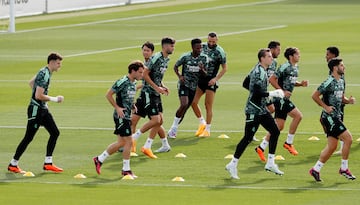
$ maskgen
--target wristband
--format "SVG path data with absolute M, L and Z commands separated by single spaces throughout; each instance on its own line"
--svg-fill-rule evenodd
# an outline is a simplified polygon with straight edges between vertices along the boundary
M 58 98 L 57 97 L 53 97 L 49 96 L 49 101 L 56 102 L 58 102 Z

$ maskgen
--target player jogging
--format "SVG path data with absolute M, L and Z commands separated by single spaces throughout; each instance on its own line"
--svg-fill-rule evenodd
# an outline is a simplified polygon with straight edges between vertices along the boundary
M 352 140 L 352 136 L 343 123 L 341 119 L 341 104 L 355 104 L 355 97 L 345 98 L 344 95 L 344 88 L 345 90 L 344 80 L 340 77 L 344 74 L 345 66 L 342 60 L 343 59 L 335 58 L 328 61 L 328 67 L 331 73 L 331 75 L 316 89 L 312 95 L 312 99 L 320 106 L 323 108 L 321 114 L 320 121 L 327 135 L 327 144 L 321 152 L 319 159 L 313 167 L 309 170 L 310 175 L 314 177 L 315 181 L 322 181 L 320 177 L 320 170 L 337 148 L 338 140 L 341 139 L 344 144 L 342 151 L 341 165 L 338 173 L 351 180 L 355 180 L 356 178 L 350 171 L 348 167 L 348 161 Z
M 138 176 L 134 175 L 130 168 L 130 152 L 132 144 L 131 129 L 131 112 L 134 107 L 134 97 L 136 93 L 136 80 L 141 80 L 143 75 L 144 69 L 144 64 L 140 61 L 134 61 L 129 64 L 128 69 L 128 74 L 122 78 L 116 81 L 113 85 L 107 92 L 106 97 L 109 102 L 114 108 L 113 118 L 115 123 L 115 129 L 114 133 L 117 137 L 117 141 L 109 145 L 105 151 L 101 154 L 93 158 L 95 166 L 96 171 L 99 175 L 101 172 L 101 166 L 107 157 L 118 151 L 120 147 L 124 148 L 122 153 L 123 155 L 123 161 L 122 176 L 129 175 L 135 178 Z M 114 99 L 113 95 L 116 95 L 116 99 Z
M 52 157 L 56 144 L 58 138 L 60 133 L 56 124 L 51 114 L 48 109 L 47 103 L 48 101 L 60 103 L 64 101 L 64 97 L 60 95 L 55 97 L 49 96 L 48 91 L 52 74 L 60 70 L 62 61 L 63 59 L 61 55 L 57 53 L 50 53 L 47 58 L 48 65 L 43 68 L 31 79 L 29 83 L 32 90 L 32 94 L 29 106 L 27 111 L 28 119 L 26 131 L 24 137 L 17 147 L 15 154 L 13 158 L 8 166 L 8 171 L 16 173 L 21 173 L 23 172 L 18 165 L 18 161 L 26 149 L 33 139 L 40 126 L 44 126 L 50 135 L 47 145 L 46 154 L 43 168 L 45 171 L 62 172 L 63 169 L 54 165 Z
M 195 93 L 195 96 L 192 103 L 192 108 L 196 116 L 200 122 L 197 132 L 196 131 L 195 136 L 204 137 L 209 137 L 210 133 L 211 123 L 213 114 L 212 109 L 214 101 L 216 91 L 218 87 L 218 82 L 225 73 L 227 71 L 226 56 L 225 52 L 221 46 L 217 45 L 218 39 L 217 34 L 213 32 L 208 34 L 208 39 L 207 43 L 203 44 L 202 52 L 208 56 L 209 62 L 207 70 L 207 77 L 199 79 L 198 86 Z M 200 108 L 198 104 L 200 99 L 203 94 L 205 94 L 205 96 L 206 122 L 204 119 L 201 112 Z M 221 64 L 222 70 L 218 73 Z
M 233 159 L 226 165 L 225 169 L 229 172 L 231 177 L 235 179 L 239 179 L 237 169 L 239 159 L 252 139 L 260 124 L 270 133 L 270 139 L 268 159 L 264 169 L 267 171 L 274 172 L 275 174 L 282 175 L 285 173 L 281 171 L 275 163 L 275 154 L 278 137 L 280 132 L 275 123 L 275 121 L 266 107 L 267 97 L 277 97 L 281 98 L 285 96 L 282 90 L 278 89 L 274 91 L 267 91 L 268 84 L 268 80 L 266 71 L 271 64 L 273 59 L 269 48 L 265 49 L 259 49 L 258 56 L 259 63 L 255 65 L 255 66 L 250 73 L 249 94 L 245 110 L 246 119 L 245 128 L 245 132 L 243 137 L 238 144 L 235 151 Z
M 299 62 L 300 57 L 300 53 L 299 49 L 294 47 L 290 47 L 285 50 L 284 55 L 288 61 L 279 67 L 275 73 L 271 76 L 269 80 L 272 85 L 275 89 L 283 89 L 285 96 L 284 98 L 274 98 L 273 101 L 275 108 L 275 117 L 276 123 L 280 131 L 283 130 L 287 116 L 289 115 L 292 119 L 286 141 L 282 146 L 289 151 L 293 155 L 298 155 L 298 152 L 295 148 L 293 144 L 295 133 L 299 124 L 302 119 L 302 114 L 300 111 L 293 103 L 290 99 L 295 86 L 308 86 L 308 81 L 304 80 L 300 82 L 297 81 L 298 73 L 299 72 L 297 63 Z M 269 132 L 262 142 L 255 150 L 258 154 L 261 160 L 265 161 L 264 153 L 269 141 L 270 135 Z
M 178 92 L 180 103 L 180 105 L 175 114 L 175 117 L 172 125 L 168 132 L 168 138 L 176 138 L 178 126 L 184 117 L 187 110 L 190 106 L 194 98 L 195 93 L 198 83 L 199 75 L 206 75 L 205 67 L 207 66 L 208 60 L 207 56 L 201 52 L 202 50 L 201 39 L 196 38 L 191 41 L 192 52 L 188 52 L 182 55 L 175 65 L 174 70 L 176 74 L 179 79 L 178 84 Z M 179 67 L 182 66 L 181 75 L 179 72 Z
M 175 40 L 170 37 L 164 37 L 161 42 L 162 51 L 157 53 L 151 57 L 150 62 L 144 71 L 144 76 L 143 76 L 145 83 L 141 91 L 141 96 L 146 102 L 144 106 L 137 109 L 145 109 L 147 115 L 149 116 L 150 120 L 146 123 L 138 130 L 132 135 L 133 139 L 138 139 L 141 134 L 149 130 L 150 130 L 149 136 L 141 150 L 144 154 L 153 159 L 158 157 L 152 153 L 151 147 L 154 139 L 156 135 L 160 130 L 163 123 L 163 116 L 162 114 L 163 110 L 161 98 L 161 94 L 168 95 L 170 90 L 163 84 L 162 80 L 166 71 L 168 67 L 169 57 L 173 52 L 175 47 Z M 167 141 L 167 137 L 160 135 L 162 146 L 156 152 L 168 152 L 171 148 Z

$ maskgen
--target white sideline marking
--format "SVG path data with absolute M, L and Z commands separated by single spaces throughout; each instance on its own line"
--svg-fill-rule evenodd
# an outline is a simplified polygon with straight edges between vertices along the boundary
M 16 33 L 23 33 L 39 31 L 58 29 L 85 26 L 99 24 L 115 22 L 121 21 L 134 20 L 148 18 L 155 17 L 159 17 L 173 15 L 181 14 L 190 13 L 213 10 L 230 8 L 239 7 L 254 6 L 259 5 L 276 3 L 285 1 L 287 0 L 269 0 L 271 1 L 257 2 L 248 3 L 236 4 L 228 5 L 212 7 L 197 9 L 180 11 L 174 12 L 170 12 L 154 14 L 139 16 L 120 18 L 110 19 L 108 20 L 96 21 L 84 23 L 75 24 L 59 26 L 46 27 L 33 29 L 17 31 Z
M 65 58 L 82 56 L 98 54 L 125 50 L 139 48 L 139 44 L 135 46 L 124 47 L 109 49 L 101 50 L 85 52 L 76 54 L 64 55 Z M 287 25 L 277 25 L 275 26 L 267 27 L 252 29 L 239 31 L 223 33 L 217 35 L 221 36 L 225 36 L 242 34 L 247 33 L 262 31 L 269 30 L 278 29 L 287 27 Z M 186 39 L 181 39 L 175 41 L 179 42 L 189 41 L 194 38 L 184 38 Z M 205 38 L 208 36 L 202 36 L 198 38 Z M 159 45 L 159 43 L 155 43 L 155 45 Z
M 112 130 L 115 128 L 110 128 L 92 127 L 59 127 L 59 129 L 68 130 Z M 241 130 L 211 130 L 212 133 L 242 133 L 245 131 Z M 0 129 L 24 129 L 27 127 L 25 126 L 18 126 L 4 125 L 0 125 Z M 324 133 L 322 132 L 297 132 L 298 134 L 311 135 L 324 135 Z M 197 130 L 177 130 L 180 132 L 192 133 L 196 131 Z M 260 130 L 256 132 L 264 133 L 268 133 L 265 131 Z M 353 133 L 352 131 L 352 135 L 360 135 L 360 133 Z

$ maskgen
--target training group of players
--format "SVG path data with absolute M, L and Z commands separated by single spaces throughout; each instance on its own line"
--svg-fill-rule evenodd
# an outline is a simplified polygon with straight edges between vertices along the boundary
M 123 162 L 122 175 L 137 178 L 130 168 L 130 156 L 136 156 L 136 142 L 143 133 L 149 132 L 148 137 L 140 151 L 150 158 L 158 158 L 152 151 L 152 144 L 156 134 L 161 138 L 162 146 L 154 152 L 168 152 L 171 148 L 168 142 L 168 138 L 176 138 L 179 125 L 183 119 L 186 112 L 191 106 L 199 121 L 199 127 L 195 134 L 198 137 L 210 137 L 213 104 L 219 80 L 227 72 L 226 54 L 222 47 L 217 44 L 218 38 L 217 33 L 211 32 L 208 36 L 206 44 L 197 38 L 191 40 L 192 50 L 182 55 L 175 64 L 174 70 L 178 78 L 178 93 L 180 105 L 176 111 L 172 126 L 167 133 L 163 126 L 163 108 L 160 95 L 169 95 L 169 90 L 163 82 L 164 73 L 168 69 L 169 57 L 173 52 L 175 47 L 175 40 L 170 37 L 164 37 L 161 41 L 161 51 L 154 54 L 154 44 L 146 41 L 142 46 L 144 62 L 138 60 L 131 62 L 128 66 L 128 74 L 115 82 L 106 94 L 106 98 L 114 108 L 113 118 L 115 125 L 114 134 L 118 136 L 116 141 L 108 146 L 101 154 L 93 158 L 96 172 L 101 175 L 101 167 L 107 157 L 120 150 L 123 156 Z M 308 86 L 308 80 L 298 81 L 298 64 L 300 57 L 300 50 L 295 47 L 286 48 L 284 55 L 287 61 L 278 67 L 276 59 L 281 52 L 280 41 L 270 41 L 267 48 L 258 50 L 258 62 L 244 80 L 243 85 L 250 93 L 246 103 L 245 112 L 246 118 L 244 135 L 236 147 L 233 158 L 225 167 L 232 178 L 239 179 L 237 167 L 239 159 L 249 143 L 254 140 L 257 129 L 261 125 L 269 132 L 255 151 L 262 161 L 266 162 L 265 170 L 280 175 L 284 174 L 275 163 L 275 155 L 278 138 L 288 116 L 292 118 L 287 138 L 283 146 L 290 154 L 299 155 L 294 146 L 294 139 L 296 130 L 302 118 L 302 114 L 290 99 L 296 86 Z M 325 163 L 335 151 L 340 139 L 341 145 L 339 152 L 342 156 L 339 173 L 347 178 L 353 180 L 357 178 L 348 169 L 348 160 L 352 137 L 343 123 L 343 104 L 355 104 L 355 97 L 348 98 L 344 96 L 345 86 L 344 74 L 345 68 L 343 60 L 338 57 L 339 51 L 337 47 L 329 47 L 326 51 L 326 58 L 328 63 L 329 77 L 313 92 L 312 99 L 323 108 L 320 120 L 328 139 L 327 144 L 315 165 L 309 170 L 309 174 L 317 181 L 321 181 L 320 170 Z M 37 73 L 31 80 L 32 95 L 28 110 L 28 122 L 25 134 L 8 166 L 8 171 L 16 173 L 24 172 L 18 165 L 19 159 L 33 139 L 40 126 L 44 126 L 50 134 L 43 170 L 62 173 L 63 169 L 53 164 L 52 156 L 58 137 L 60 133 L 47 107 L 48 101 L 61 103 L 65 98 L 61 95 L 54 97 L 48 95 L 48 91 L 51 75 L 60 69 L 63 57 L 57 53 L 50 53 L 47 60 L 48 64 Z M 205 94 L 206 119 L 202 114 L 198 104 L 200 99 Z M 149 120 L 136 130 L 139 119 L 147 116 Z M 267 160 L 263 154 L 268 145 L 269 149 Z M 139 97 L 134 101 L 137 89 L 141 89 Z M 269 82 L 276 90 L 268 91 Z M 142 85 L 135 85 L 138 80 L 142 80 Z

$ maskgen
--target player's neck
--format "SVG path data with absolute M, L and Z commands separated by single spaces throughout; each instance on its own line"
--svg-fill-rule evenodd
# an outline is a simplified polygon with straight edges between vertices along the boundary
M 260 66 L 265 70 L 267 70 L 269 66 L 268 65 L 264 65 L 266 64 L 260 62 Z
M 127 76 L 131 82 L 134 82 L 135 81 L 135 77 L 134 77 L 130 74 L 127 75 Z
M 332 76 L 337 80 L 339 80 L 341 76 L 342 75 L 340 75 L 336 72 L 332 72 Z
M 162 53 L 163 57 L 167 58 L 169 55 L 165 50 L 162 50 Z

